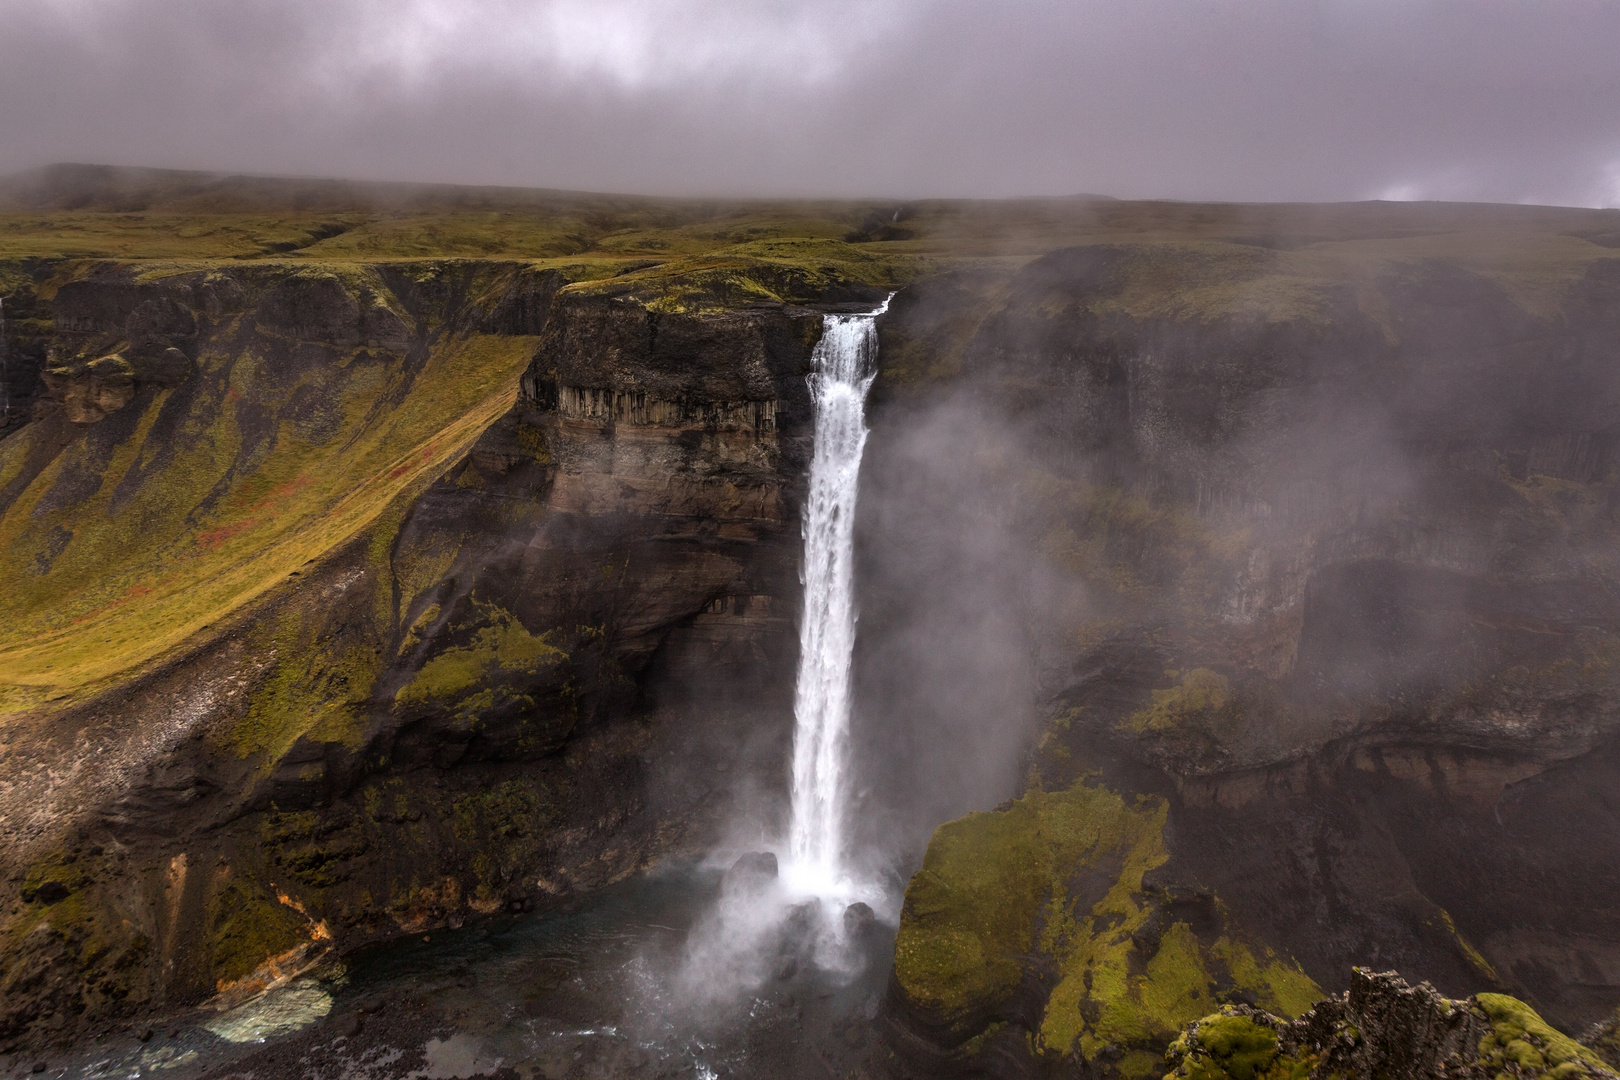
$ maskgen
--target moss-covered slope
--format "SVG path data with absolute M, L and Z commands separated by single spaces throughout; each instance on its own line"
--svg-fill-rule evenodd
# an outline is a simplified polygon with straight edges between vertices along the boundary
M 1163 1047 L 1182 1026 L 1222 1001 L 1250 1001 L 1292 1018 L 1321 996 L 1319 987 L 1288 958 L 1279 958 L 1244 935 L 1217 894 L 1173 882 L 1158 873 L 1169 859 L 1163 839 L 1167 806 L 1147 796 L 1129 802 L 1103 786 L 1081 782 L 1061 792 L 1033 791 L 1007 807 L 945 824 L 936 831 L 921 869 L 908 885 L 896 947 L 895 987 L 906 1013 L 951 1065 L 970 1070 L 997 1047 L 1026 1047 L 1039 1060 L 1100 1062 L 1128 1077 L 1156 1076 Z
M 29 423 L 0 443 L 0 554 L 7 581 L 0 673 L 5 777 L 0 865 L 18 891 L 1 915 L 0 1040 L 48 1038 L 135 1009 L 241 995 L 298 971 L 329 950 L 595 888 L 686 842 L 725 808 L 683 774 L 728 720 L 728 682 L 783 684 L 793 561 L 782 489 L 802 467 L 803 377 L 821 320 L 814 312 L 725 298 L 694 311 L 659 309 L 654 285 L 581 290 L 556 268 L 501 262 L 43 264 L 28 271 L 52 318 L 46 392 Z M 689 693 L 710 703 L 696 722 L 652 722 Z M 733 266 L 733 280 L 755 282 L 759 269 Z
M 71 309 L 71 287 L 127 290 L 130 313 L 88 311 L 63 338 L 55 366 L 71 398 L 73 381 L 107 384 L 95 365 L 156 344 L 140 321 L 143 310 L 164 305 L 202 315 L 202 324 L 156 337 L 179 354 L 180 376 L 163 382 L 129 379 L 115 413 L 82 430 L 64 406 L 4 442 L 0 466 L 5 495 L 0 526 L 0 571 L 10 583 L 0 656 L 0 708 L 10 713 L 48 701 L 76 700 L 161 657 L 371 526 L 391 503 L 421 490 L 511 406 L 534 339 L 447 330 L 424 311 L 413 316 L 376 273 L 362 268 L 268 268 L 252 275 L 176 267 L 141 274 L 112 270 L 59 288 L 56 307 Z M 484 287 L 498 289 L 500 272 L 489 272 Z

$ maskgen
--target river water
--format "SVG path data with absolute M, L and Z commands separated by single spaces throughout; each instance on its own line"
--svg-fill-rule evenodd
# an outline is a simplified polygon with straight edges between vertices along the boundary
M 713 940 L 717 909 L 724 906 L 719 870 L 686 868 L 641 877 L 604 890 L 578 911 L 499 918 L 458 930 L 437 931 L 353 955 L 227 1013 L 153 1019 L 146 1042 L 137 1026 L 66 1054 L 37 1054 L 6 1061 L 3 1075 L 29 1075 L 33 1062 L 47 1063 L 46 1077 L 129 1077 L 358 1080 L 438 1080 L 477 1076 L 553 1080 L 763 1078 L 822 1080 L 849 1072 L 875 1048 L 875 1021 L 889 975 L 893 931 L 877 923 L 863 935 L 844 970 L 828 971 L 811 962 L 783 963 L 784 956 L 807 954 L 781 934 L 766 951 L 773 967 L 759 984 L 693 988 L 693 959 Z

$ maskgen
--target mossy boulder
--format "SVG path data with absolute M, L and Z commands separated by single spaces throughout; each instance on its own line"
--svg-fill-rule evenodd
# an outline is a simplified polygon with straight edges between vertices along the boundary
M 1099 784 L 1082 781 L 1061 792 L 1033 791 L 997 812 L 973 814 L 940 827 L 908 888 L 896 945 L 895 982 L 902 1021 L 925 1042 L 962 1065 L 982 1051 L 995 1024 L 1022 1027 L 1031 1056 L 1048 1060 L 1108 1061 L 1125 1076 L 1156 1076 L 1163 1048 L 1187 1022 L 1225 1000 L 1248 999 L 1290 1016 L 1304 1012 L 1322 992 L 1296 965 L 1247 940 L 1215 894 L 1156 874 L 1170 859 L 1163 840 L 1168 804 L 1153 796 L 1128 799 Z
M 1481 993 L 1472 1000 L 1489 1019 L 1490 1031 L 1478 1044 L 1479 1063 L 1498 1077 L 1509 1076 L 1527 1077 L 1549 1075 L 1561 1080 L 1589 1077 L 1608 1077 L 1616 1075 L 1614 1068 L 1600 1054 L 1547 1024 L 1534 1009 L 1524 1002 L 1505 994 Z
M 1228 1006 L 1193 1023 L 1166 1049 L 1167 1080 L 1428 1080 L 1463 1077 L 1481 1080 L 1530 1080 L 1546 1076 L 1563 1080 L 1609 1080 L 1618 1074 L 1597 1052 L 1548 1025 L 1527 1003 L 1506 995 L 1485 993 L 1463 1000 L 1447 999 L 1426 982 L 1412 987 L 1393 972 L 1375 973 L 1356 968 L 1349 992 L 1317 1003 L 1308 1013 L 1291 1022 L 1248 1006 Z
M 1166 1050 L 1166 1060 L 1172 1067 L 1166 1078 L 1177 1080 L 1301 1080 L 1310 1074 L 1317 1055 L 1284 1052 L 1279 1040 L 1277 1019 L 1256 1010 L 1230 1006 L 1192 1024 Z
M 1015 988 L 1048 920 L 1074 905 L 1067 884 L 1084 863 L 1102 869 L 1108 894 L 1090 902 L 1119 914 L 1139 889 L 1142 873 L 1165 860 L 1160 838 L 1165 808 L 1157 803 L 1133 808 L 1112 792 L 1080 784 L 1062 793 L 1033 792 L 994 814 L 974 814 L 936 829 L 922 867 L 908 886 L 896 948 L 896 977 L 913 1009 L 933 1022 L 969 1034 L 984 1013 L 1006 999 Z

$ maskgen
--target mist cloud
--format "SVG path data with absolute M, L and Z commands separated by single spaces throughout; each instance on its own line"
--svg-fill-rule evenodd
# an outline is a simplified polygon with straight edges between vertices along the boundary
M 1620 6 L 1596 0 L 1097 0 L 984 4 L 957 0 L 778 0 L 769 4 L 716 0 L 276 0 L 0 0 L 0 172 L 64 160 L 294 174 L 534 185 L 661 193 L 998 196 L 1092 191 L 1121 196 L 1234 199 L 1448 198 L 1620 205 L 1620 71 L 1612 63 Z

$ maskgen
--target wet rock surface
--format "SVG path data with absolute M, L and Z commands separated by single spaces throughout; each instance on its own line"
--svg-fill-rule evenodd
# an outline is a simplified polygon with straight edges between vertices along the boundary
M 143 1020 L 43 1054 L 50 1076 L 82 1077 L 154 1073 L 189 1080 L 200 1077 L 315 1078 L 337 1075 L 389 1080 L 426 1076 L 583 1080 L 632 1077 L 654 1080 L 711 1075 L 808 1080 L 870 1067 L 876 1042 L 870 1035 L 886 970 L 887 940 L 880 935 L 868 944 L 860 973 L 835 977 L 808 967 L 784 979 L 735 989 L 741 996 L 725 1008 L 693 1011 L 681 970 L 691 924 L 720 895 L 718 875 L 698 873 L 624 883 L 604 890 L 575 914 L 493 918 L 463 929 L 423 935 L 322 968 L 227 1011 L 181 1011 L 153 1024 Z M 0 1056 L 0 1074 L 27 1069 L 40 1055 Z
M 465 435 L 427 435 L 362 482 L 401 486 L 397 507 L 333 552 L 315 551 L 188 652 L 65 714 L 43 710 L 6 730 L 6 870 L 23 927 L 0 975 L 0 1045 L 61 1036 L 155 1004 L 251 992 L 332 951 L 508 910 L 562 906 L 663 856 L 702 848 L 720 818 L 771 782 L 787 751 L 796 547 L 791 497 L 804 456 L 804 377 L 820 316 L 780 309 L 714 318 L 669 315 L 611 343 L 616 367 L 578 371 L 600 302 L 554 303 L 564 279 L 511 265 L 331 270 L 264 267 L 180 273 L 147 283 L 115 267 L 57 290 L 53 414 L 22 433 L 22 470 L 9 472 L 3 504 L 62 520 L 29 572 L 65 570 L 112 484 L 115 524 L 173 504 L 176 470 L 216 469 L 228 497 L 201 489 L 202 510 L 237 519 L 181 540 L 203 560 L 286 517 L 325 465 L 267 484 L 277 453 L 334 453 L 384 409 L 420 401 L 431 424 L 467 422 L 441 404 L 484 387 L 501 409 Z M 608 396 L 603 416 L 522 394 L 522 386 L 554 385 L 559 372 L 584 382 L 561 397 Z M 123 447 L 145 454 L 146 465 L 106 480 Z M 650 389 L 675 406 L 626 405 Z M 353 392 L 361 404 L 345 415 L 331 400 Z
M 732 865 L 723 877 L 722 890 L 733 893 L 745 893 L 759 890 L 777 879 L 779 871 L 777 857 L 772 851 L 743 854 Z
M 1221 939 L 1275 956 L 1314 986 L 1337 992 L 1354 965 L 1393 966 L 1458 993 L 1509 990 L 1567 1029 L 1583 1030 L 1620 1003 L 1620 863 L 1582 851 L 1620 851 L 1616 759 L 1620 588 L 1605 556 L 1617 539 L 1609 403 L 1617 401 L 1614 259 L 1585 264 L 1550 316 L 1472 270 L 1430 263 L 1377 278 L 1380 307 L 1328 273 L 1292 297 L 1261 300 L 1247 315 L 1199 300 L 1193 260 L 1103 244 L 1050 254 L 1010 274 L 942 274 L 899 295 L 883 325 L 885 372 L 863 497 L 896 507 L 862 526 L 872 588 L 863 595 L 860 692 L 911 738 L 912 758 L 881 777 L 898 805 L 935 803 L 940 818 L 997 801 L 988 790 L 955 802 L 935 785 L 968 739 L 1033 800 L 1098 789 L 1165 813 L 1161 850 L 1140 877 L 1098 848 L 1064 853 L 1056 829 L 1090 827 L 1086 813 L 1027 830 L 1012 805 L 951 824 L 1009 860 L 999 886 L 962 861 L 948 875 L 918 874 L 899 939 L 918 948 L 889 999 L 895 1045 L 942 1062 L 965 1047 L 998 1076 L 1072 1053 L 1089 1068 L 1147 1076 L 1166 1040 L 1214 1000 L 1255 1003 L 1280 985 L 1208 952 Z M 1021 718 L 1035 751 L 1021 758 L 968 721 L 979 714 Z M 1054 914 L 1024 901 L 1015 866 L 1043 868 L 1050 852 Z M 1258 286 L 1276 264 L 1233 256 L 1219 273 Z M 942 555 L 930 537 L 958 530 L 968 555 Z M 948 376 L 927 357 L 953 356 Z
M 1618 1075 L 1592 1050 L 1550 1027 L 1528 1006 L 1506 995 L 1486 994 L 1459 1001 L 1446 998 L 1425 982 L 1412 987 L 1394 972 L 1375 973 L 1356 968 L 1346 994 L 1324 1001 L 1292 1023 L 1246 1006 L 1233 1006 L 1194 1023 L 1171 1047 L 1166 1057 L 1173 1077 L 1215 1077 L 1268 1074 L 1276 1071 L 1298 1076 L 1386 1077 L 1413 1080 L 1442 1077 L 1545 1076 L 1609 1078 Z

